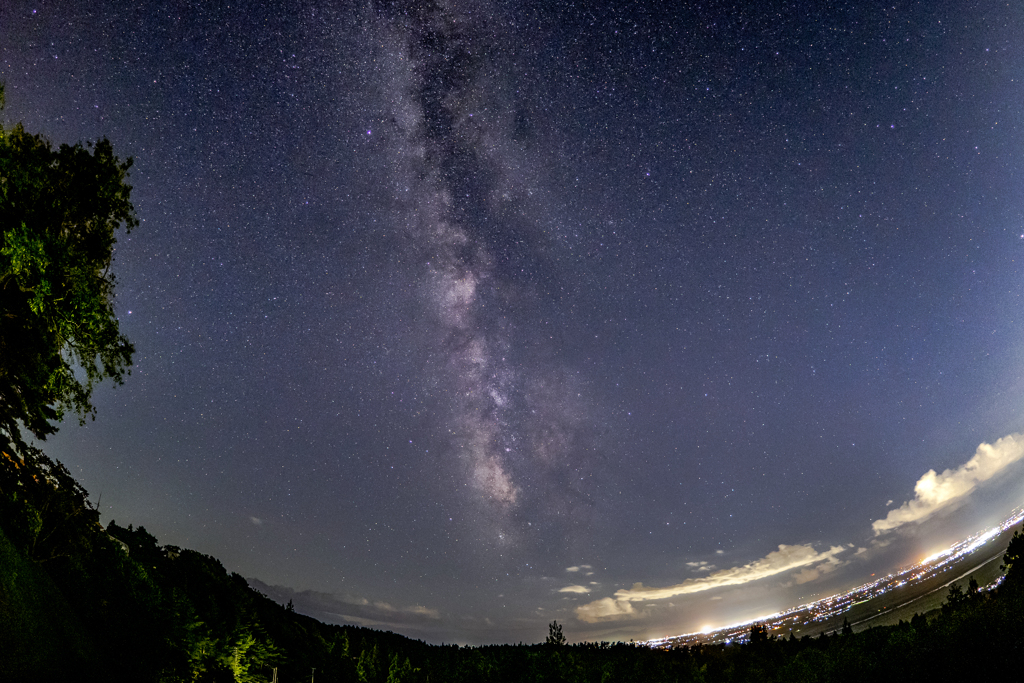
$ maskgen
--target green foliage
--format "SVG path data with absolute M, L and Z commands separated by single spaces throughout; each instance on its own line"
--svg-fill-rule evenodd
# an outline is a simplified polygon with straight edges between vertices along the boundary
M 59 590 L 44 570 L 23 555 L 0 529 L 0 644 L 0 678 L 13 681 L 52 680 L 72 680 L 76 672 L 95 665 L 96 652 L 89 640 L 85 627 L 77 618 Z
M 417 680 L 417 674 L 420 670 L 413 668 L 408 657 L 401 658 L 398 653 L 393 653 L 391 659 L 388 675 L 386 683 L 412 683 Z
M 236 683 L 253 683 L 266 680 L 263 676 L 257 675 L 258 672 L 274 666 L 281 658 L 281 654 L 271 640 L 263 633 L 263 629 L 257 624 L 239 627 L 229 642 L 229 653 L 227 664 L 233 675 Z
M 378 645 L 374 644 L 371 648 L 363 649 L 358 658 L 356 666 L 356 670 L 358 677 L 359 683 L 383 683 L 384 679 L 385 664 Z
M 22 447 L 21 427 L 40 440 L 53 433 L 67 410 L 83 417 L 95 412 L 90 401 L 94 384 L 106 378 L 121 384 L 135 350 L 120 330 L 113 308 L 114 276 L 110 273 L 116 229 L 137 226 L 126 177 L 133 160 L 119 161 L 106 138 L 90 146 L 62 144 L 57 150 L 44 137 L 27 133 L 19 123 L 11 130 L 0 129 L 0 448 Z
M 36 448 L 23 446 L 21 457 L 6 451 L 0 451 L 0 515 L 5 520 L 8 533 L 32 561 L 43 563 L 65 558 L 80 557 L 92 549 L 92 532 L 99 528 L 98 514 L 91 506 L 86 492 L 63 465 L 50 459 Z

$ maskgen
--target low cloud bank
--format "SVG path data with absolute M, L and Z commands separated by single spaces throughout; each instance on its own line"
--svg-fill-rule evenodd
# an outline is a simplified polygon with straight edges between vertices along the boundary
M 981 443 L 975 454 L 968 462 L 956 469 L 947 469 L 941 475 L 932 470 L 927 471 L 917 482 L 914 489 L 915 497 L 898 508 L 890 511 L 885 518 L 874 521 L 871 526 L 876 537 L 908 523 L 919 523 L 947 505 L 961 499 L 975 489 L 977 485 L 991 478 L 1024 456 L 1024 434 L 1017 433 L 1001 438 L 993 444 Z
M 745 565 L 716 571 L 704 577 L 688 579 L 679 584 L 662 588 L 646 587 L 637 582 L 631 589 L 622 589 L 616 592 L 613 598 L 605 598 L 577 607 L 577 617 L 582 621 L 590 623 L 611 619 L 635 616 L 639 614 L 633 607 L 632 602 L 657 600 L 729 586 L 735 586 L 762 579 L 800 567 L 821 563 L 815 569 L 820 573 L 824 573 L 825 565 L 835 562 L 834 557 L 846 549 L 841 546 L 834 546 L 823 552 L 816 552 L 811 544 L 795 546 L 780 545 L 778 550 L 770 553 L 763 558 Z
M 397 607 L 385 602 L 372 602 L 363 598 L 357 598 L 313 591 L 296 591 L 287 587 L 266 584 L 256 579 L 246 579 L 250 586 L 282 605 L 291 600 L 296 611 L 329 623 L 347 623 L 370 627 L 415 627 L 437 622 L 441 616 L 436 610 L 417 605 L 402 607 Z

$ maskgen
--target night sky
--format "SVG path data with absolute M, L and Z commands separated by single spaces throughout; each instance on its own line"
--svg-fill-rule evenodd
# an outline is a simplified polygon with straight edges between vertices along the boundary
M 96 422 L 69 422 L 43 445 L 79 477 L 107 520 L 144 526 L 162 542 L 210 553 L 271 596 L 324 620 L 373 626 L 440 643 L 539 642 L 557 618 L 570 640 L 660 637 L 755 616 L 868 580 L 1002 518 L 1024 495 L 1024 127 L 1024 5 L 1014 2 L 475 2 L 29 2 L 5 0 L 0 11 L 0 77 L 7 85 L 3 120 L 64 143 L 108 136 L 118 156 L 135 158 L 130 180 L 141 225 L 116 246 L 117 312 L 138 353 L 124 387 L 98 389 Z

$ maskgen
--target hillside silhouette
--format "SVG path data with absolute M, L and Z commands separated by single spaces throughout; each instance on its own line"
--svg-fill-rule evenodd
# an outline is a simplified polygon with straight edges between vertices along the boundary
M 279 681 L 329 681 L 363 683 L 511 681 L 941 681 L 990 679 L 1018 669 L 1024 650 L 1024 536 L 1016 532 L 1005 555 L 1006 579 L 997 590 L 985 593 L 971 580 L 966 588 L 954 583 L 940 612 L 854 634 L 850 628 L 816 638 L 772 637 L 763 626 L 752 626 L 747 643 L 659 650 L 628 643 L 567 643 L 561 625 L 553 623 L 546 643 L 473 647 L 431 645 L 389 632 L 323 623 L 277 603 L 250 587 L 242 576 L 228 572 L 216 558 L 187 549 L 162 544 L 142 527 L 100 524 L 99 513 L 67 469 L 37 449 L 25 448 L 19 456 L 7 445 L 0 457 L 0 670 L 4 681 L 272 681 L 275 667 Z

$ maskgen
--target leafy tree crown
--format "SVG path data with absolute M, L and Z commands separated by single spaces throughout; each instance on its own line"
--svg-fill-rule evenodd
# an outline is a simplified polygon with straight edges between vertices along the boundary
M 0 127 L 0 438 L 21 445 L 21 427 L 40 440 L 57 430 L 56 425 L 69 410 L 83 418 L 95 412 L 90 400 L 95 383 L 107 378 L 120 385 L 131 363 L 134 347 L 120 331 L 113 307 L 115 278 L 110 272 L 117 229 L 123 227 L 126 232 L 138 225 L 126 180 L 133 160 L 119 161 L 107 139 L 85 145 L 61 145 L 56 150 L 43 136 L 28 134 L 19 123 L 9 130 Z

